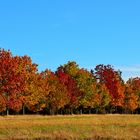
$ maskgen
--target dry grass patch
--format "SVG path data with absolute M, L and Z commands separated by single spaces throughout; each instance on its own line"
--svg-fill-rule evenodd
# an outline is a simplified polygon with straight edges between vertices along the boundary
M 140 139 L 140 116 L 138 115 L 84 115 L 52 116 L 48 116 L 30 115 L 27 115 L 23 116 L 3 116 L 5 117 L 0 116 L 0 139 L 54 139 L 63 139 L 67 140 L 86 139 L 104 140 L 123 139 L 129 140 L 136 139 Z

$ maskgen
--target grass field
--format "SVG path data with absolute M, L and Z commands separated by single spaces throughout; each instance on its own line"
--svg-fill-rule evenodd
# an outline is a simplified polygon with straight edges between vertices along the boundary
M 89 140 L 93 139 L 94 140 L 111 140 L 115 139 L 118 140 L 118 139 L 122 140 L 124 139 L 129 140 L 133 139 L 139 140 L 140 138 L 140 116 L 138 115 L 82 115 L 60 116 L 47 116 L 31 115 L 23 116 L 0 116 L 0 139 L 4 140 L 7 139 L 20 139 L 24 140 L 33 139 L 38 140 L 53 139 L 58 140 L 56 139 L 69 140 L 79 140 L 77 139 L 83 140 L 81 139 Z

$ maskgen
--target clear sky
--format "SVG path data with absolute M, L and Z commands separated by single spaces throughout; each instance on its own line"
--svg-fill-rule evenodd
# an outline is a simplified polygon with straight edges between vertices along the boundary
M 84 67 L 89 69 L 94 67 L 98 64 L 109 64 L 113 65 L 115 69 L 120 69 L 123 73 L 123 78 L 126 79 L 133 76 L 140 76 L 140 0 L 0 0 L 0 47 L 6 49 L 10 49 L 14 55 L 23 55 L 27 54 L 31 57 L 33 61 L 39 65 L 39 71 L 45 70 L 47 68 L 54 70 L 60 65 L 66 63 L 70 60 L 71 61 L 76 61 L 80 67 Z

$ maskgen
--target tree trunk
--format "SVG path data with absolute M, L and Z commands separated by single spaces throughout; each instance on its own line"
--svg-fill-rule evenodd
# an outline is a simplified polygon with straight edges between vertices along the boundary
M 98 108 L 96 108 L 96 114 L 98 114 Z
M 9 115 L 9 95 L 7 95 L 7 99 L 8 103 L 7 105 L 6 114 Z
M 73 115 L 73 109 L 70 109 L 70 114 Z
M 80 113 L 82 116 L 83 112 L 82 109 L 80 109 Z
M 6 111 L 7 117 L 9 114 L 9 107 L 7 107 Z
M 61 116 L 63 114 L 63 110 L 61 108 L 60 112 Z
M 25 115 L 25 105 L 23 105 L 23 115 Z
M 55 115 L 55 113 L 54 109 L 50 109 L 50 115 Z
M 91 108 L 89 108 L 89 114 L 91 114 Z

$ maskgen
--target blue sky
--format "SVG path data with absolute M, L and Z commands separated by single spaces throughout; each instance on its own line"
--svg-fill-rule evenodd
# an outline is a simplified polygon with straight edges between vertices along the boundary
M 47 68 L 54 70 L 60 65 L 66 63 L 70 60 L 71 61 L 75 61 L 82 67 L 89 68 L 87 69 L 93 68 L 98 64 L 109 64 L 113 65 L 115 69 L 120 69 L 123 73 L 123 77 L 125 80 L 130 77 L 140 76 L 140 7 L 140 0 L 25 0 L 21 1 L 17 0 L 5 0 L 0 2 L 0 47 L 6 49 L 10 49 L 14 55 L 29 55 L 35 63 L 39 64 L 39 71 L 45 70 Z

